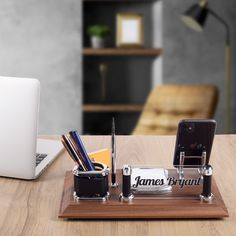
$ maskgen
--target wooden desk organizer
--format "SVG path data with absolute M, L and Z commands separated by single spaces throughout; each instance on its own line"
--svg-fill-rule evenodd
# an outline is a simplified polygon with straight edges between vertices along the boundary
M 109 191 L 110 195 L 108 201 L 100 201 L 96 200 L 84 201 L 82 200 L 76 201 L 73 196 L 74 190 L 74 186 L 73 175 L 71 171 L 66 172 L 60 208 L 59 214 L 59 218 L 78 219 L 114 219 L 139 218 L 144 219 L 167 218 L 217 218 L 228 217 L 228 212 L 214 179 L 212 179 L 212 192 L 214 195 L 214 199 L 210 202 L 203 202 L 199 200 L 199 194 L 202 190 L 202 185 L 186 187 L 181 190 L 179 187 L 173 186 L 171 191 L 164 194 L 156 195 L 138 195 L 130 202 L 123 202 L 119 201 L 119 196 L 122 191 L 122 175 L 121 170 L 117 170 L 117 177 L 118 187 L 114 188 L 109 187 Z M 173 177 L 176 173 L 176 178 L 178 178 L 178 174 L 174 168 L 169 170 Z

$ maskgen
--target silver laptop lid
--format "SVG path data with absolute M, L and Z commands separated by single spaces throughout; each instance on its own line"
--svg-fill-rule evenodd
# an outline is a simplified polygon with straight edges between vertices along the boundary
M 0 176 L 14 177 L 19 178 L 31 179 L 35 176 L 36 148 L 37 128 L 38 118 L 40 87 L 39 81 L 35 79 L 24 78 L 0 77 L 0 153 Z

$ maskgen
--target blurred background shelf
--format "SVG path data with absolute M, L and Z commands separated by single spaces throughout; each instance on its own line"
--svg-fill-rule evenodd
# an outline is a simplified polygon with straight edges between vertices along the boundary
M 161 1 L 157 0 L 84 0 L 82 11 L 83 15 L 82 34 L 82 55 L 83 99 L 83 103 L 82 107 L 83 117 L 83 134 L 110 134 L 112 116 L 116 121 L 117 134 L 131 134 L 137 123 L 147 98 L 154 85 L 161 80 L 162 57 L 163 51 L 161 37 L 162 32 L 161 29 Z M 116 25 L 117 14 L 124 13 L 135 13 L 143 15 L 143 31 L 144 41 L 141 47 L 137 47 L 135 44 L 131 47 L 116 47 L 117 38 Z M 91 47 L 91 37 L 88 33 L 89 27 L 97 24 L 103 24 L 110 29 L 110 33 L 106 38 L 104 47 L 97 49 Z
M 162 54 L 162 49 L 160 48 L 106 48 L 98 49 L 88 48 L 84 48 L 83 51 L 83 55 L 86 56 L 158 56 Z
M 87 104 L 83 105 L 83 111 L 86 112 L 141 112 L 143 108 L 143 105 L 139 104 Z

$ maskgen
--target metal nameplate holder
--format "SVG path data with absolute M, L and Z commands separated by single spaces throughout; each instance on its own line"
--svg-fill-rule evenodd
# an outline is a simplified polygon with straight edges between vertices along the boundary
M 184 166 L 182 165 L 177 167 L 177 171 L 173 169 L 168 169 L 159 168 L 162 172 L 162 170 L 169 172 L 165 179 L 156 178 L 152 175 L 146 175 L 145 177 L 145 172 L 141 173 L 137 175 L 137 171 L 145 171 L 149 169 L 153 171 L 158 171 L 158 168 L 141 167 L 132 167 L 128 165 L 124 165 L 122 171 L 122 191 L 119 197 L 120 201 L 125 202 L 129 202 L 134 200 L 132 199 L 142 199 L 147 200 L 157 198 L 162 199 L 175 198 L 182 199 L 186 198 L 186 200 L 192 197 L 194 200 L 198 196 L 201 201 L 211 202 L 213 198 L 212 187 L 212 177 L 213 169 L 211 165 L 205 165 L 206 152 L 204 151 L 201 158 L 203 164 L 194 167 L 186 168 L 186 172 L 184 177 Z M 155 183 L 161 183 L 162 180 L 164 181 L 161 185 Z M 134 176 L 132 171 L 135 171 Z
M 158 197 L 158 194 L 168 194 L 168 192 L 172 191 L 172 186 L 176 185 L 175 182 L 182 185 L 182 182 L 190 183 L 191 181 L 190 188 L 193 183 L 198 186 L 202 182 L 202 191 L 200 195 L 199 193 L 200 200 L 209 201 L 213 200 L 213 195 L 211 191 L 211 187 L 212 167 L 206 163 L 207 153 L 205 149 L 201 150 L 201 155 L 197 156 L 187 156 L 186 152 L 183 148 L 179 154 L 179 165 L 174 167 L 176 167 L 177 173 L 170 170 L 166 170 L 167 172 L 171 171 L 169 176 L 167 173 L 167 179 L 163 179 L 163 183 L 158 187 L 153 187 L 150 183 L 158 185 L 156 181 L 160 181 L 160 179 L 156 179 L 153 176 L 148 178 L 143 177 L 141 173 L 136 177 L 137 171 L 134 175 L 137 183 L 131 185 L 131 176 L 133 176 L 133 169 L 131 166 L 125 165 L 123 167 L 123 187 L 122 192 L 120 196 L 120 200 L 129 202 L 135 197 L 136 199 L 136 194 L 156 194 Z M 192 165 L 186 165 L 186 160 L 191 158 L 197 160 L 198 164 Z M 140 170 L 155 170 L 155 168 L 141 167 L 139 168 L 134 168 Z M 180 188 L 178 188 L 178 192 L 182 191 L 184 185 Z M 141 186 L 138 190 L 138 185 L 148 185 L 146 186 Z M 197 179 L 194 175 L 199 176 Z M 176 186 L 175 188 L 175 195 L 176 193 Z M 189 176 L 192 172 L 191 177 Z M 164 170 L 166 169 L 160 168 Z M 134 180 L 134 176 L 132 179 Z M 172 197 L 174 196 L 172 193 Z M 126 170 L 129 169 L 129 171 Z

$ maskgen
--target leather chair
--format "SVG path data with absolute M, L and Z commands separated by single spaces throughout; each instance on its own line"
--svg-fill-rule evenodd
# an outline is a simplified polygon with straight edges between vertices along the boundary
M 193 118 L 213 118 L 217 104 L 218 100 L 218 90 L 216 86 L 210 85 L 162 85 L 155 88 L 151 93 L 148 98 L 138 122 L 132 134 L 154 135 L 159 134 L 161 135 L 176 134 L 177 127 L 180 120 L 184 119 Z

